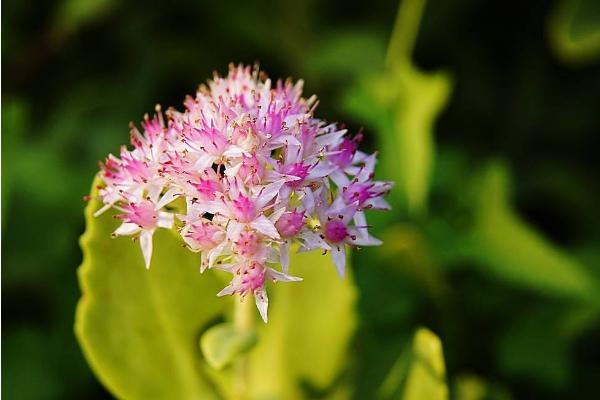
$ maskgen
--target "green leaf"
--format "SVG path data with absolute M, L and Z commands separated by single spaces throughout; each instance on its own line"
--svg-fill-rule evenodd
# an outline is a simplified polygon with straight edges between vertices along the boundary
M 575 364 L 573 349 L 576 342 L 583 334 L 592 332 L 600 317 L 600 310 L 596 304 L 569 304 L 558 306 L 544 303 L 533 307 L 529 307 L 508 326 L 503 334 L 499 337 L 497 350 L 499 366 L 507 376 L 518 376 L 531 381 L 536 381 L 554 390 L 565 389 L 572 379 Z
M 79 270 L 80 283 L 83 294 L 77 309 L 75 331 L 86 358 L 96 375 L 116 397 L 130 399 L 163 398 L 211 398 L 220 395 L 230 395 L 232 382 L 239 378 L 232 369 L 214 370 L 203 358 L 198 342 L 203 332 L 209 328 L 202 341 L 213 342 L 224 339 L 223 332 L 210 327 L 216 320 L 232 320 L 233 298 L 219 298 L 215 295 L 225 284 L 219 271 L 208 271 L 202 275 L 198 274 L 199 256 L 184 249 L 173 231 L 159 230 L 155 233 L 152 265 L 149 271 L 145 270 L 139 245 L 126 238 L 111 239 L 111 233 L 119 224 L 107 213 L 97 218 L 92 215 L 100 206 L 95 188 L 90 203 L 86 209 L 86 233 L 80 238 L 85 260 Z M 347 366 L 347 350 L 356 325 L 355 305 L 357 295 L 351 274 L 340 280 L 329 257 L 313 252 L 292 256 L 292 273 L 305 278 L 302 283 L 269 285 L 268 290 L 270 301 L 269 324 L 261 323 L 257 310 L 252 310 L 258 344 L 244 354 L 247 368 L 244 384 L 248 398 L 306 398 L 306 389 L 320 393 L 334 393 L 342 397 L 347 393 L 337 382 Z M 230 337 L 228 345 L 221 344 L 202 349 L 210 363 L 236 357 L 232 347 L 245 348 L 238 341 L 240 337 Z
M 55 27 L 60 32 L 72 33 L 91 21 L 102 18 L 107 14 L 118 4 L 118 0 L 66 0 L 60 3 L 55 16 Z
M 200 345 L 203 355 L 210 366 L 217 369 L 221 369 L 229 365 L 240 355 L 246 352 L 256 344 L 257 338 L 255 332 L 243 332 L 236 330 L 231 323 L 224 323 L 213 327 L 206 331 L 200 340 Z M 251 301 L 251 299 L 245 301 Z
M 412 347 L 403 352 L 387 377 L 378 393 L 380 399 L 387 399 L 397 398 L 405 400 L 419 400 L 423 399 L 434 400 L 448 399 L 448 389 L 446 384 L 444 360 L 441 341 L 434 333 L 425 328 L 421 328 L 416 331 L 412 343 Z
M 450 77 L 445 72 L 423 73 L 416 68 L 409 59 L 424 4 L 424 0 L 408 0 L 401 3 L 388 52 L 387 67 L 375 76 L 371 76 L 359 82 L 347 92 L 344 101 L 347 110 L 366 122 L 378 132 L 380 148 L 385 149 L 380 158 L 383 168 L 383 177 L 395 181 L 397 185 L 392 193 L 402 202 L 412 214 L 422 213 L 426 209 L 427 198 L 434 162 L 433 125 L 437 116 L 447 103 L 452 86 Z
M 385 56 L 385 45 L 379 34 L 366 30 L 356 31 L 352 29 L 336 30 L 322 37 L 314 50 L 306 54 L 306 70 L 312 84 L 314 85 L 316 80 L 324 81 L 328 79 L 343 82 L 348 79 L 354 79 L 358 76 L 371 73 L 378 70 Z M 359 53 L 362 57 L 354 57 Z
M 269 311 L 269 323 L 258 325 L 258 344 L 249 353 L 250 384 L 249 389 L 252 398 L 304 398 L 302 387 L 306 386 L 318 392 L 327 391 L 339 375 L 347 366 L 347 352 L 356 324 L 355 306 L 357 295 L 349 265 L 345 279 L 341 280 L 338 276 L 328 255 L 324 256 L 317 251 L 292 255 L 292 275 L 301 276 L 304 280 L 298 284 L 272 285 L 269 289 L 270 306 Z
M 508 185 L 508 173 L 503 165 L 497 163 L 491 165 L 485 172 L 474 190 L 477 195 L 476 205 L 475 226 L 470 238 L 467 248 L 468 255 L 496 276 L 514 283 L 537 290 L 543 293 L 560 295 L 580 299 L 589 299 L 595 292 L 593 281 L 582 264 L 568 254 L 555 246 L 529 226 L 519 217 L 510 204 Z
M 413 361 L 407 379 L 402 398 L 404 400 L 418 400 L 422 399 L 437 400 L 448 399 L 448 389 L 445 380 L 445 368 L 441 341 L 434 333 L 426 329 L 419 329 L 415 335 L 413 346 Z
M 557 56 L 563 61 L 574 64 L 581 64 L 596 60 L 600 57 L 600 5 L 597 1 L 591 0 L 561 0 L 556 2 L 555 8 L 548 20 L 548 37 L 552 48 Z
M 119 223 L 107 214 L 95 219 L 92 214 L 100 207 L 99 201 L 94 199 L 88 205 L 85 212 L 87 228 L 81 239 L 84 261 L 78 272 L 83 293 L 76 312 L 75 332 L 88 362 L 97 376 L 116 397 L 130 399 L 164 398 L 201 399 L 216 397 L 209 381 L 202 374 L 203 362 L 197 345 L 199 334 L 208 323 L 221 315 L 230 302 L 215 296 L 222 284 L 215 274 L 199 276 L 197 255 L 184 250 L 173 232 L 159 229 L 154 236 L 153 262 L 149 272 L 145 269 L 139 245 L 126 238 L 111 239 L 111 233 Z
M 473 374 L 462 374 L 455 379 L 453 387 L 453 398 L 457 400 L 511 400 L 512 398 L 511 394 L 503 387 L 496 384 L 492 384 Z
M 529 310 L 512 324 L 500 338 L 498 348 L 498 360 L 500 368 L 509 376 L 521 376 L 526 379 L 539 382 L 554 389 L 558 389 L 567 384 L 572 368 L 572 361 L 570 357 L 570 338 L 566 335 L 562 326 L 565 314 L 545 305 L 537 309 Z

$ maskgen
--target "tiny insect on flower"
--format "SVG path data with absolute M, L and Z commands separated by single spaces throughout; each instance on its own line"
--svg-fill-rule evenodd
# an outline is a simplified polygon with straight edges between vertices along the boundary
M 301 251 L 319 250 L 332 255 L 333 263 L 340 276 L 345 276 L 346 246 L 368 246 L 382 243 L 368 233 L 365 209 L 387 210 L 391 207 L 382 197 L 392 189 L 392 183 L 373 180 L 377 154 L 370 155 L 357 150 L 364 134 L 350 135 L 336 124 L 328 124 L 314 116 L 316 97 L 302 98 L 303 82 L 278 81 L 274 84 L 255 68 L 231 65 L 227 77 L 216 76 L 206 85 L 201 86 L 195 96 L 185 98 L 185 111 L 168 110 L 164 115 L 158 105 L 154 117 L 146 115 L 141 125 L 143 132 L 131 125 L 131 149 L 122 146 L 118 157 L 110 154 L 101 166 L 101 177 L 104 182 L 98 193 L 104 204 L 96 216 L 113 207 L 122 223 L 113 236 L 132 236 L 139 240 L 146 267 L 150 268 L 153 232 L 157 229 L 177 229 L 188 250 L 201 253 L 200 269 L 217 268 L 232 273 L 232 281 L 218 295 L 253 296 L 262 319 L 267 322 L 268 299 L 265 284 L 269 282 L 294 282 L 302 279 L 288 274 L 291 248 L 295 242 Z M 281 272 L 271 267 L 280 264 Z

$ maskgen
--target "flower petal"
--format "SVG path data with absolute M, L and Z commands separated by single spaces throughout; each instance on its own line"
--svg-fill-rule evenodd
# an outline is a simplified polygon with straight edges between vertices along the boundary
M 235 289 L 232 285 L 228 285 L 219 292 L 217 294 L 218 297 L 226 296 L 227 295 L 231 295 L 235 293 Z
M 322 147 L 331 145 L 336 143 L 339 142 L 342 137 L 347 133 L 347 129 L 344 129 L 337 131 L 323 135 L 320 136 L 316 138 L 316 142 L 318 146 Z
M 159 211 L 158 217 L 157 226 L 162 228 L 166 228 L 168 229 L 172 228 L 174 221 L 174 214 L 166 212 L 161 211 L 160 213 Z
M 145 262 L 146 269 L 150 268 L 151 257 L 153 248 L 152 243 L 153 230 L 143 230 L 140 235 L 139 239 L 142 252 Z
M 236 165 L 225 169 L 225 175 L 229 177 L 233 177 L 237 175 L 239 171 L 243 164 L 241 163 L 243 162 L 240 162 Z
M 367 233 L 367 234 L 363 236 L 358 235 L 357 234 L 356 239 L 348 239 L 348 243 L 353 245 L 362 246 L 377 246 L 382 244 L 382 241 L 372 236 Z
M 345 274 L 346 255 L 345 246 L 344 244 L 340 244 L 342 245 L 332 246 L 331 250 L 331 254 L 337 271 L 340 277 L 340 278 L 344 278 Z
M 127 222 L 123 222 L 113 233 L 114 236 L 127 236 L 139 233 L 142 230 L 138 224 Z
M 112 204 L 106 204 L 98 210 L 93 214 L 94 217 L 98 217 L 99 216 L 109 209 L 114 205 Z
M 285 183 L 283 179 L 279 181 L 275 182 L 263 187 L 260 191 L 257 199 L 255 203 L 257 209 L 260 210 L 276 196 L 283 185 Z
M 263 215 L 261 215 L 249 224 L 250 226 L 255 229 L 261 233 L 274 239 L 279 239 L 280 236 L 274 224 L 268 218 Z
M 271 268 L 267 268 L 267 273 L 270 279 L 271 279 L 275 282 L 291 282 L 302 281 L 303 279 L 299 277 L 291 276 Z
M 285 240 L 284 242 L 279 245 L 280 261 L 282 268 L 283 272 L 286 273 L 289 271 L 290 255 L 291 240 Z
M 303 248 L 307 250 L 311 250 L 319 248 L 326 250 L 330 250 L 331 248 L 318 234 L 309 230 L 305 229 L 299 234 L 299 238 L 303 241 Z
M 254 295 L 256 306 L 264 322 L 267 323 L 268 321 L 268 297 L 266 292 L 264 288 L 259 288 L 254 291 Z
M 181 195 L 179 189 L 174 187 L 168 190 L 167 191 L 161 198 L 156 205 L 156 210 L 160 209 L 173 201 Z

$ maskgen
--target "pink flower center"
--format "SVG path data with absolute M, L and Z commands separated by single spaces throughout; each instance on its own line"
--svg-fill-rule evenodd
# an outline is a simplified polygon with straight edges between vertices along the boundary
M 343 139 L 342 143 L 338 146 L 337 151 L 340 152 L 335 154 L 330 157 L 330 161 L 341 168 L 344 168 L 350 164 L 358 147 L 358 143 L 359 139 L 358 137 L 353 140 L 346 138 Z
M 147 163 L 140 160 L 136 159 L 132 156 L 127 153 L 122 156 L 122 166 L 123 170 L 127 172 L 135 182 L 147 182 L 153 178 L 153 173 L 150 169 Z
M 264 266 L 259 263 L 255 262 L 246 267 L 240 270 L 240 274 L 238 287 L 237 291 L 240 293 L 254 292 L 255 290 L 263 287 L 265 282 L 265 270 Z
M 153 203 L 146 200 L 136 204 L 131 203 L 123 207 L 125 214 L 121 214 L 116 217 L 122 219 L 126 222 L 137 224 L 139 226 L 144 229 L 151 229 L 156 227 L 158 220 L 158 212 L 156 211 Z
M 277 221 L 275 225 L 277 229 L 281 236 L 285 238 L 289 238 L 293 237 L 298 234 L 304 225 L 304 212 L 288 211 L 283 214 Z
M 247 197 L 241 194 L 238 198 L 232 201 L 233 205 L 233 213 L 236 219 L 241 222 L 249 222 L 253 220 L 256 215 L 256 211 L 254 203 Z
M 224 240 L 225 234 L 223 229 L 211 223 L 198 223 L 192 225 L 191 229 L 186 236 L 192 240 L 200 250 L 209 250 L 213 248 L 218 244 Z
M 177 127 L 181 132 L 185 140 L 196 150 L 200 150 L 216 157 L 221 157 L 223 152 L 228 144 L 227 139 L 222 135 L 220 131 L 212 127 L 205 127 L 197 128 L 184 123 L 182 127 Z
M 251 122 L 247 121 L 247 122 L 236 128 L 233 133 L 231 138 L 232 142 L 248 152 L 255 148 L 258 144 L 259 140 L 255 132 L 254 126 Z M 243 99 L 243 96 L 240 97 Z
M 240 255 L 248 258 L 254 255 L 258 251 L 259 247 L 259 240 L 258 236 L 255 232 L 249 231 L 241 231 L 239 238 L 234 244 L 234 251 Z
M 301 186 L 304 180 L 308 176 L 310 165 L 305 165 L 301 162 L 293 164 L 287 165 L 283 168 L 283 173 L 289 175 L 298 177 L 299 179 L 292 181 L 287 182 L 287 185 L 293 188 L 297 188 Z
M 343 222 L 338 220 L 332 220 L 327 222 L 324 233 L 325 237 L 331 242 L 336 243 L 342 242 L 348 235 L 347 225 Z
M 259 184 L 262 180 L 265 170 L 264 166 L 258 159 L 256 155 L 248 156 L 243 155 L 242 165 L 238 172 L 238 176 L 245 182 L 255 185 Z
M 343 197 L 344 201 L 348 204 L 354 203 L 358 201 L 359 205 L 361 205 L 366 201 L 374 197 L 374 193 L 370 191 L 373 185 L 365 183 L 353 183 L 348 187 L 343 190 Z
M 218 181 L 207 179 L 200 179 L 199 183 L 195 183 L 189 182 L 195 188 L 202 199 L 214 200 L 215 196 L 215 192 L 222 190 Z

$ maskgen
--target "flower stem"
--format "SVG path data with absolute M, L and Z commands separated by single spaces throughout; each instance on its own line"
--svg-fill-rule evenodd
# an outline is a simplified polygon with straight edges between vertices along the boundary
M 247 332 L 252 330 L 253 328 L 255 316 L 254 311 L 253 298 L 248 296 L 240 301 L 235 301 L 234 316 L 234 328 L 240 332 Z M 239 356 L 234 365 L 233 398 L 237 400 L 243 400 L 247 398 L 248 373 L 248 362 L 246 353 Z

